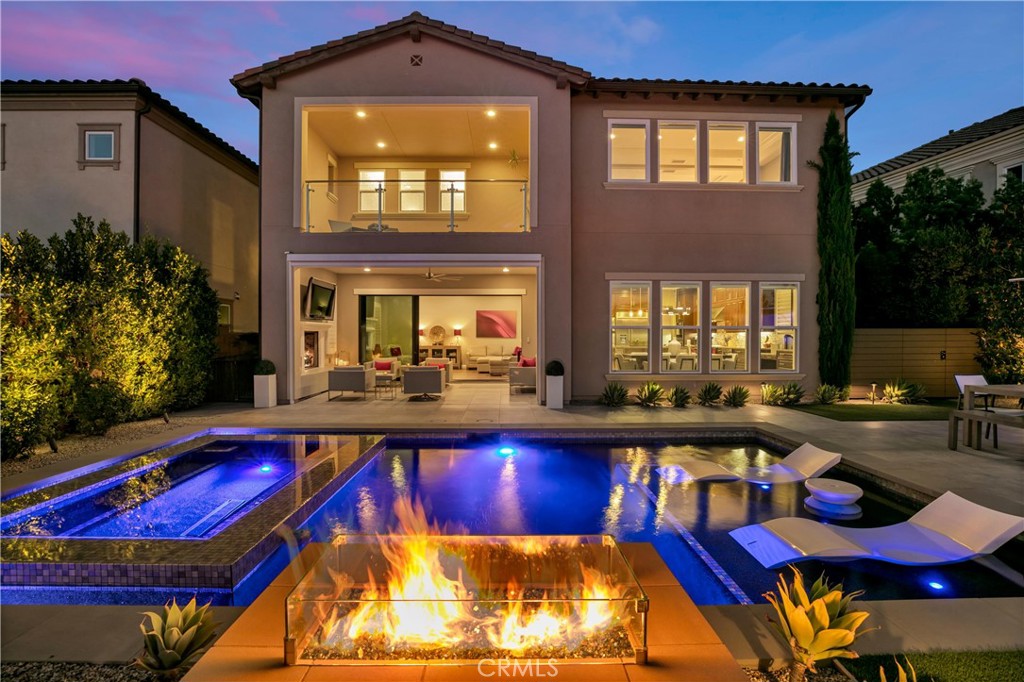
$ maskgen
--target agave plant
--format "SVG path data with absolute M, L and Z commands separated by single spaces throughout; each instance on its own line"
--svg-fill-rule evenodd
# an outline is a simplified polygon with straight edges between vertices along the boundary
M 746 387 L 740 386 L 734 386 L 726 391 L 723 397 L 723 404 L 727 406 L 739 408 L 744 406 L 749 398 L 749 391 Z
M 702 406 L 711 406 L 717 404 L 721 398 L 722 394 L 722 386 L 715 382 L 708 382 L 699 389 L 697 396 L 698 404 Z
M 807 591 L 801 572 L 791 565 L 794 575 L 792 585 L 787 585 L 781 573 L 777 585 L 779 593 L 769 592 L 763 595 L 775 609 L 779 620 L 768 619 L 791 647 L 793 658 L 790 668 L 790 682 L 803 682 L 807 671 L 816 672 L 815 665 L 818 661 L 836 658 L 857 658 L 857 653 L 848 648 L 860 634 L 858 629 L 869 615 L 867 611 L 851 611 L 849 607 L 852 600 L 864 592 L 856 591 L 843 596 L 842 585 L 831 586 L 823 575 Z
M 815 395 L 816 402 L 823 405 L 830 405 L 835 403 L 842 399 L 843 390 L 835 386 L 828 384 L 823 384 L 817 387 Z
M 167 680 L 176 680 L 210 647 L 215 636 L 216 624 L 208 604 L 198 608 L 194 596 L 185 607 L 179 608 L 175 600 L 164 606 L 161 614 L 145 611 L 144 616 L 149 618 L 151 630 L 147 631 L 145 617 L 140 625 L 144 638 L 144 652 L 141 658 L 136 659 L 135 664 Z
M 763 405 L 774 406 L 780 405 L 783 393 L 781 388 L 778 384 L 764 383 L 761 386 L 761 401 Z
M 676 408 L 684 408 L 691 402 L 691 396 L 687 388 L 676 384 L 668 394 L 668 400 L 671 405 Z
M 598 400 L 599 404 L 611 407 L 620 407 L 626 404 L 628 400 L 628 391 L 625 386 L 616 382 L 609 382 L 606 386 L 601 396 Z
M 784 406 L 790 406 L 798 404 L 803 398 L 805 394 L 803 387 L 798 382 L 788 382 L 782 386 L 781 390 L 782 394 L 780 404 Z
M 655 407 L 664 399 L 664 390 L 662 386 L 656 382 L 650 381 L 641 386 L 637 391 L 636 396 L 637 403 L 643 407 Z
M 898 672 L 898 676 L 896 682 L 917 682 L 916 671 L 905 655 L 904 659 L 907 664 L 907 669 L 904 669 L 902 665 L 896 660 L 896 665 Z M 880 665 L 880 682 L 888 682 L 883 667 Z M 908 669 L 909 671 L 909 679 L 908 676 Z
M 894 404 L 907 404 L 923 401 L 925 390 L 921 384 L 912 383 L 901 378 L 891 382 L 886 382 L 883 392 L 883 401 Z

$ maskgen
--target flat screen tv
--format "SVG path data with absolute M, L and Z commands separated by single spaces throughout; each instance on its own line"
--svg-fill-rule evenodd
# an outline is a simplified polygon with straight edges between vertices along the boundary
M 328 282 L 311 277 L 306 288 L 303 304 L 303 315 L 304 319 L 330 321 L 334 320 L 334 313 L 336 297 L 336 285 Z

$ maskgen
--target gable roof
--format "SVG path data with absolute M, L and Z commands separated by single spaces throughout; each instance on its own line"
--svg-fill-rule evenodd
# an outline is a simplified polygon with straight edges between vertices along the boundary
M 568 83 L 583 84 L 591 75 L 583 69 L 549 57 L 426 17 L 416 10 L 406 17 L 336 40 L 287 55 L 235 75 L 230 80 L 242 95 L 257 93 L 262 86 L 274 87 L 274 79 L 295 70 L 395 37 L 408 34 L 414 42 L 419 42 L 422 34 L 441 38 L 487 54 L 547 73 Z
M 3 80 L 0 84 L 0 92 L 3 96 L 20 95 L 64 96 L 69 95 L 133 95 L 142 99 L 151 106 L 157 107 L 202 139 L 256 174 L 259 166 L 244 154 L 147 86 L 143 79 L 132 78 L 127 80 Z
M 910 165 L 924 161 L 934 157 L 1020 126 L 1024 126 L 1024 107 L 1017 107 L 994 117 L 969 125 L 893 158 L 875 165 L 857 173 L 852 176 L 852 183 L 855 184 L 866 181 Z

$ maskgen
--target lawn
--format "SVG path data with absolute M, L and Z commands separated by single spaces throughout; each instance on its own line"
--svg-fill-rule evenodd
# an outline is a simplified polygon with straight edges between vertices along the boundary
M 911 653 L 907 658 L 915 670 L 918 682 L 1005 682 L 1024 679 L 1024 651 L 1019 650 L 1003 651 Z M 884 666 L 887 680 L 891 682 L 898 679 L 894 657 L 890 655 L 871 655 L 849 660 L 844 659 L 842 663 L 857 679 L 873 682 L 880 680 L 879 667 Z M 905 667 L 903 655 L 897 659 Z
M 802 411 L 839 421 L 905 421 L 909 420 L 930 421 L 943 421 L 948 419 L 950 411 L 956 407 L 956 400 L 937 400 L 925 403 L 905 405 L 877 402 L 873 404 L 866 401 L 852 401 L 830 405 L 812 404 L 795 406 L 791 409 Z

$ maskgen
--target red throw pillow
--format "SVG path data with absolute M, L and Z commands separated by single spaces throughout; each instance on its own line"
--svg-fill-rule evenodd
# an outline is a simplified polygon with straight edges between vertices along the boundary
M 425 364 L 430 366 L 434 366 L 443 367 L 447 364 L 445 361 L 432 361 L 428 360 Z
M 537 362 L 536 357 L 531 358 L 523 358 L 521 361 L 521 366 L 526 367 L 536 367 Z
M 391 371 L 392 367 L 392 361 L 375 361 L 374 364 L 376 371 Z

